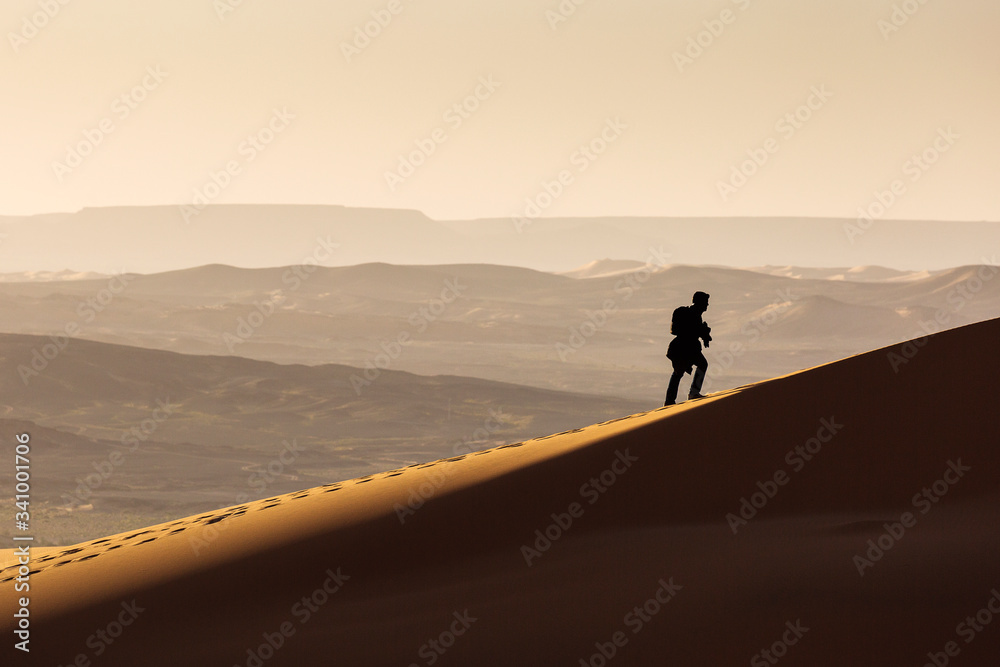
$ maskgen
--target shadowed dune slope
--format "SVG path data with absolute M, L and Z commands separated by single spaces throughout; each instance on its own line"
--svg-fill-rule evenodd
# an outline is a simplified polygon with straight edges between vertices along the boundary
M 684 404 L 527 442 L 308 490 L 75 546 L 32 563 L 32 664 L 70 664 L 82 653 L 97 664 L 138 665 L 713 665 L 774 664 L 758 653 L 766 648 L 785 665 L 922 665 L 953 641 L 962 666 L 994 664 L 1000 642 L 1000 617 L 968 638 L 959 625 L 985 607 L 1000 585 L 1000 499 L 996 370 L 1000 365 L 1000 320 L 991 320 Z M 12 570 L 3 571 L 2 624 L 9 637 Z

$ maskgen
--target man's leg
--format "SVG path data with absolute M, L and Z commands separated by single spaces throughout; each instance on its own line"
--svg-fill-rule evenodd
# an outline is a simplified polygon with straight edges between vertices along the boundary
M 684 373 L 674 369 L 669 382 L 664 406 L 675 404 L 679 388 L 680 381 Z
M 702 396 L 701 393 L 702 386 L 706 373 L 708 365 L 707 360 L 701 352 L 695 364 L 696 367 L 688 398 L 698 398 Z

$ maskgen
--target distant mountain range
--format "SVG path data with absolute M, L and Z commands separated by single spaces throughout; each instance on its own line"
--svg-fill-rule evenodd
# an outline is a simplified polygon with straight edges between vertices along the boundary
M 0 331 L 14 334 L 55 335 L 197 355 L 234 355 L 285 364 L 339 364 L 365 370 L 399 370 L 426 375 L 449 374 L 546 389 L 617 397 L 652 405 L 662 401 L 669 365 L 664 357 L 672 309 L 689 302 L 695 289 L 713 295 L 706 319 L 713 328 L 708 387 L 722 389 L 773 377 L 921 335 L 928 328 L 943 329 L 1000 316 L 998 268 L 984 265 L 910 274 L 872 267 L 863 270 L 767 268 L 754 271 L 714 267 L 652 266 L 625 260 L 599 262 L 566 276 L 523 268 L 491 265 L 402 266 L 377 264 L 327 268 L 299 267 L 244 269 L 215 264 L 164 273 L 95 279 L 0 283 Z
M 8 272 L 38 271 L 159 272 L 216 263 L 245 267 L 272 267 L 312 262 L 332 267 L 366 263 L 419 264 L 485 263 L 526 267 L 547 271 L 570 271 L 602 257 L 645 262 L 746 267 L 764 266 L 849 267 L 875 265 L 904 270 L 936 270 L 962 265 L 989 263 L 1000 247 L 1000 222 L 873 221 L 862 226 L 852 219 L 740 218 L 543 218 L 522 226 L 509 219 L 435 221 L 416 211 L 296 205 L 217 205 L 186 221 L 177 206 L 90 208 L 77 212 L 0 218 L 0 265 Z

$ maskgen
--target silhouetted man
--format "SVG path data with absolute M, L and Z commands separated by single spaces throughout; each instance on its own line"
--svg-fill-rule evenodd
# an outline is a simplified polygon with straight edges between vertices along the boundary
M 711 340 L 710 328 L 702 319 L 702 314 L 706 312 L 710 295 L 704 292 L 694 292 L 692 305 L 679 307 L 673 312 L 671 324 L 671 334 L 675 336 L 669 345 L 666 355 L 672 362 L 673 370 L 669 383 L 664 406 L 675 404 L 681 378 L 695 367 L 695 371 L 688 397 L 690 399 L 703 397 L 700 393 L 709 362 L 702 353 L 701 340 L 707 349 Z

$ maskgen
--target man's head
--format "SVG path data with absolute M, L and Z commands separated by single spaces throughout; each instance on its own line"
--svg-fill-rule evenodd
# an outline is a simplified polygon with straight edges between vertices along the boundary
M 710 295 L 702 291 L 698 291 L 693 294 L 692 301 L 694 307 L 704 313 L 708 309 Z

